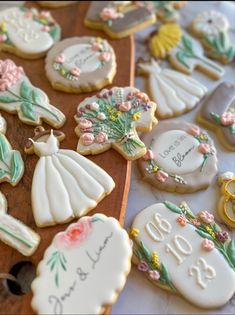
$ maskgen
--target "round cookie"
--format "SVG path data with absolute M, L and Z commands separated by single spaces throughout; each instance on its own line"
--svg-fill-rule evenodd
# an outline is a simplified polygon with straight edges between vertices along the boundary
M 47 77 L 55 89 L 70 93 L 75 93 L 88 92 L 98 90 L 111 83 L 116 73 L 116 57 L 113 49 L 107 41 L 99 37 L 75 37 L 71 38 L 68 38 L 58 43 L 51 49 L 47 55 L 45 68 Z
M 216 151 L 211 140 L 205 132 L 200 130 L 197 126 L 184 122 L 161 122 L 158 127 L 148 134 L 143 136 L 142 139 L 148 149 L 146 155 L 137 162 L 144 180 L 148 182 L 159 189 L 171 192 L 187 193 L 196 191 L 207 188 L 213 179 L 217 172 L 217 162 Z

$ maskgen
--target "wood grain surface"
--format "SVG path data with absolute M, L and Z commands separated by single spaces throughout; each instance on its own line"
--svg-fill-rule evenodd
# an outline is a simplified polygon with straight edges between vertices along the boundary
M 13 148 L 20 150 L 25 164 L 25 172 L 23 178 L 15 188 L 6 183 L 2 183 L 0 189 L 5 195 L 8 201 L 8 213 L 26 224 L 40 234 L 41 238 L 41 242 L 38 249 L 34 255 L 28 258 L 23 257 L 20 253 L 0 242 L 0 273 L 8 273 L 12 266 L 21 261 L 32 261 L 36 266 L 42 258 L 45 250 L 51 242 L 52 238 L 56 233 L 65 229 L 67 224 L 42 229 L 36 228 L 31 208 L 31 188 L 33 172 L 38 159 L 35 155 L 31 156 L 27 156 L 23 151 L 24 146 L 28 138 L 32 136 L 34 127 L 23 124 L 16 116 L 2 112 L 3 117 L 7 120 L 7 130 L 6 135 Z M 22 66 L 33 84 L 46 92 L 50 99 L 52 104 L 56 106 L 63 111 L 67 118 L 67 122 L 61 130 L 66 134 L 66 138 L 61 144 L 61 148 L 66 148 L 76 150 L 76 145 L 78 140 L 74 132 L 76 126 L 74 118 L 77 106 L 85 97 L 95 94 L 95 92 L 77 95 L 60 92 L 53 90 L 44 73 L 44 58 L 33 61 L 24 60 L 11 54 L 0 52 L 0 59 L 10 58 L 18 65 Z M 126 206 L 130 182 L 131 164 L 114 150 L 110 150 L 102 154 L 95 156 L 89 156 L 87 157 L 105 169 L 113 178 L 116 184 L 114 191 L 99 204 L 90 214 L 98 212 L 117 218 L 122 224 L 124 220 Z M 89 2 L 82 1 L 66 7 L 52 10 L 52 15 L 61 26 L 62 30 L 62 38 L 82 35 L 108 37 L 103 33 L 85 28 L 83 21 Z M 126 86 L 133 85 L 134 71 L 134 49 L 132 36 L 119 40 L 109 40 L 116 53 L 118 68 L 112 86 Z M 0 281 L 0 314 L 32 314 L 33 312 L 30 306 L 31 297 L 31 293 L 24 295 L 15 295 L 9 292 L 6 281 Z M 27 6 L 33 6 L 38 7 L 38 5 L 32 2 L 27 2 Z M 51 128 L 45 124 L 44 128 Z

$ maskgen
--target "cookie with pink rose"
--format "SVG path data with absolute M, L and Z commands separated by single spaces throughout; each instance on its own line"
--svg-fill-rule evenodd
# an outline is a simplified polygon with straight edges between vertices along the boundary
M 220 141 L 225 148 L 231 151 L 235 151 L 235 84 L 228 82 L 221 82 L 202 104 L 202 108 L 198 116 L 198 121 L 204 125 L 208 128 L 213 130 L 217 135 Z
M 38 314 L 103 314 L 107 307 L 114 303 L 124 286 L 131 267 L 131 262 L 132 250 L 130 240 L 127 233 L 120 225 L 116 219 L 100 214 L 94 214 L 96 215 L 83 217 L 77 222 L 72 224 L 63 232 L 58 233 L 54 238 L 51 244 L 46 251 L 43 259 L 39 264 L 37 271 L 37 276 L 32 285 L 33 297 L 31 305 L 34 311 Z
M 165 202 L 154 204 L 146 208 L 138 213 L 134 220 L 129 234 L 133 241 L 133 261 L 140 273 L 144 274 L 153 284 L 172 293 L 178 294 L 186 299 L 189 303 L 199 307 L 209 309 L 221 307 L 228 302 L 235 292 L 234 281 L 235 283 L 235 269 L 234 242 L 230 237 L 227 231 L 221 229 L 221 227 L 215 222 L 213 214 L 203 209 L 194 214 L 186 203 L 182 202 L 179 206 L 166 200 Z
M 116 73 L 116 59 L 114 51 L 108 41 L 99 37 L 72 37 L 59 42 L 50 50 L 47 56 L 45 70 L 46 70 L 46 74 L 54 89 L 61 90 L 70 93 L 77 93 L 88 92 L 98 90 L 111 83 Z
M 200 129 L 198 126 L 184 122 L 163 122 L 149 133 L 143 136 L 142 139 L 148 149 L 146 154 L 138 161 L 139 168 L 144 180 L 148 182 L 159 189 L 171 192 L 188 193 L 207 188 L 210 184 L 217 172 L 217 163 L 216 150 L 212 141 L 206 132 Z

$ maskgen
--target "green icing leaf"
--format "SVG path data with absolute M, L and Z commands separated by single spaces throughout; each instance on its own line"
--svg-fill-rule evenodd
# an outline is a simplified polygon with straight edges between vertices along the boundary
M 235 56 L 235 46 L 234 45 L 232 46 L 227 50 L 226 54 L 225 54 L 228 60 L 231 61 Z
M 235 124 L 234 124 L 232 125 L 231 125 L 228 127 L 233 135 L 235 132 Z
M 23 165 L 21 156 L 19 152 L 18 151 L 14 151 L 11 160 L 11 165 L 10 170 L 11 168 L 11 180 L 12 182 L 16 182 L 21 174 Z
M 167 201 L 163 202 L 163 203 L 167 208 L 173 212 L 180 214 L 181 214 L 183 213 L 181 209 L 179 207 L 168 201 Z
M 0 96 L 0 102 L 3 103 L 10 103 L 17 102 L 20 100 L 16 99 L 12 98 L 13 97 L 5 96 Z
M 9 153 L 9 145 L 4 135 L 0 134 L 0 159 L 1 161 L 5 161 Z
M 235 241 L 231 240 L 230 241 L 227 248 L 227 253 L 230 260 L 234 267 L 235 269 L 235 249 L 234 242 Z
M 33 105 L 29 102 L 22 102 L 21 105 L 21 110 L 25 117 L 31 120 L 36 121 L 36 116 L 33 110 Z
M 180 63 L 182 63 L 185 67 L 189 69 L 189 65 L 188 64 L 185 60 L 187 58 L 187 54 L 183 51 L 179 51 L 176 53 L 176 57 Z
M 20 95 L 23 99 L 24 98 L 28 100 L 31 100 L 31 94 L 32 90 L 30 86 L 24 81 L 21 84 L 20 91 Z
M 32 96 L 33 100 L 36 104 L 40 104 L 42 101 L 42 93 L 39 91 L 41 90 L 35 89 L 33 90 L 32 91 Z
M 225 32 L 221 32 L 219 35 L 220 44 L 224 51 L 225 48 L 226 50 L 227 41 L 228 43 L 227 38 L 227 34 Z
M 57 25 L 55 26 L 51 29 L 49 33 L 51 37 L 52 37 L 54 41 L 58 41 L 61 37 L 61 30 L 59 26 Z
M 3 178 L 5 176 L 6 172 L 2 169 L 0 169 L 0 178 Z
M 213 225 L 213 230 L 216 232 L 220 232 L 221 230 L 222 229 L 218 226 L 220 225 L 217 225 L 215 222 Z
M 214 241 L 213 237 L 209 234 L 208 233 L 198 229 L 194 230 L 202 237 L 209 240 Z
M 211 112 L 210 114 L 213 120 L 219 125 L 221 124 L 221 120 L 220 115 L 216 114 L 215 112 Z
M 55 282 L 57 287 L 59 287 L 59 277 L 57 272 L 55 275 Z
M 141 248 L 143 252 L 143 253 L 148 261 L 151 261 L 151 254 L 147 247 L 146 247 L 142 241 L 140 243 Z
M 163 263 L 161 266 L 161 279 L 165 281 L 166 283 L 170 283 L 171 281 L 168 270 L 167 269 L 164 265 Z
M 191 52 L 191 53 L 193 52 L 193 48 L 192 41 L 188 38 L 184 36 L 182 38 L 182 42 L 185 48 Z

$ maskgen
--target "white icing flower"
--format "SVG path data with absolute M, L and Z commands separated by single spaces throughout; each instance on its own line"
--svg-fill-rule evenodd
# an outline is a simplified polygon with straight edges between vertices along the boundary
M 99 109 L 99 104 L 95 102 L 92 102 L 90 108 L 91 110 L 98 111 Z
M 219 183 L 223 183 L 221 182 L 226 181 L 230 180 L 235 176 L 233 172 L 227 171 L 227 172 L 220 174 L 219 179 L 218 178 Z
M 105 120 L 106 119 L 106 115 L 103 113 L 99 113 L 97 116 L 98 119 L 101 120 Z
M 217 11 L 205 11 L 196 16 L 194 20 L 194 24 L 195 30 L 196 30 L 202 34 L 200 35 L 206 35 L 204 36 L 212 35 L 217 36 L 220 32 L 224 32 L 228 30 L 229 26 L 228 20 L 227 19 L 224 15 Z

